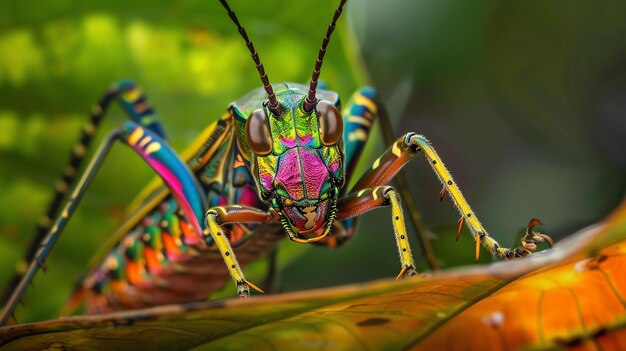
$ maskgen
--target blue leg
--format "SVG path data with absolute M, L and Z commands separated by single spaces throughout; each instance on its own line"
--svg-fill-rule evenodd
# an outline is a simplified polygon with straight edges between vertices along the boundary
M 349 183 L 354 174 L 354 169 L 358 163 L 360 157 L 367 140 L 369 136 L 370 130 L 377 116 L 378 109 L 376 101 L 377 99 L 377 93 L 375 89 L 370 87 L 365 87 L 355 92 L 342 112 L 344 120 L 344 130 L 343 138 L 345 145 L 345 157 L 346 183 Z
M 158 135 L 163 139 L 167 140 L 167 136 L 161 123 L 157 120 L 155 111 L 148 103 L 146 97 L 140 89 L 130 80 L 125 80 L 112 85 L 111 90 L 119 92 L 117 94 L 118 101 L 129 117 L 132 120 L 136 123 L 150 130 Z

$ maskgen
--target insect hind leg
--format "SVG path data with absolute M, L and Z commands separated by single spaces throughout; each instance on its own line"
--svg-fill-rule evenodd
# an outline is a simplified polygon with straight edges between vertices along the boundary
M 154 110 L 148 103 L 146 97 L 132 80 L 124 80 L 111 85 L 96 104 L 91 108 L 89 120 L 82 130 L 78 141 L 73 147 L 68 161 L 61 176 L 56 182 L 54 195 L 49 203 L 47 212 L 39 221 L 33 238 L 25 256 L 17 265 L 13 275 L 7 284 L 0 299 L 0 306 L 4 305 L 19 282 L 28 266 L 35 256 L 43 239 L 51 228 L 53 223 L 53 219 L 59 215 L 59 211 L 68 191 L 73 185 L 82 166 L 86 155 L 111 103 L 117 100 L 130 119 L 165 138 L 165 133 L 162 126 L 156 119 Z M 41 269 L 45 269 L 44 263 L 38 263 Z
M 202 197 L 200 187 L 192 172 L 184 162 L 167 143 L 154 132 L 145 127 L 131 121 L 126 121 L 122 128 L 112 131 L 98 149 L 78 181 L 62 210 L 60 215 L 56 216 L 53 226 L 46 234 L 37 249 L 35 256 L 10 297 L 0 318 L 0 325 L 4 324 L 12 313 L 40 266 L 40 262 L 44 262 L 76 209 L 115 141 L 119 141 L 128 146 L 159 175 L 169 190 L 195 234 L 195 242 L 204 248 L 202 237 L 203 230 L 199 222 L 207 207 L 205 199 Z
M 72 194 L 69 201 L 65 205 L 61 215 L 57 216 L 51 229 L 45 233 L 40 242 L 37 242 L 36 249 L 30 264 L 20 276 L 16 285 L 8 294 L 5 308 L 0 316 L 0 326 L 4 325 L 12 314 L 16 306 L 21 299 L 27 287 L 32 281 L 37 271 L 42 265 L 50 251 L 80 200 L 95 174 L 105 158 L 114 142 L 121 136 L 121 131 L 117 130 L 110 133 L 97 151 Z
M 167 139 L 167 138 L 164 128 L 161 123 L 157 120 L 157 116 L 154 109 L 147 103 L 147 98 L 140 88 L 138 88 L 132 80 L 123 80 L 113 85 L 111 89 L 117 92 L 116 96 L 120 105 L 125 111 L 130 119 L 136 123 L 150 130 L 163 139 Z

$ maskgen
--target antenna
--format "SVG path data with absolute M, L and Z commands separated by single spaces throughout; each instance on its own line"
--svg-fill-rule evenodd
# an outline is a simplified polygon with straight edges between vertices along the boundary
M 347 0 L 341 0 L 340 4 L 335 12 L 333 19 L 328 28 L 320 49 L 318 55 L 312 75 L 308 95 L 304 102 L 304 108 L 306 112 L 311 112 L 315 106 L 317 102 L 316 94 L 316 90 L 323 60 L 330 38 L 335 28 L 338 19 L 343 11 L 343 7 Z
M 235 13 L 231 9 L 225 0 L 219 0 L 220 2 L 227 11 L 229 16 L 236 26 L 240 34 L 244 40 L 253 60 L 254 60 L 269 101 L 267 106 L 275 116 L 279 116 L 283 113 L 281 107 L 278 102 L 263 65 L 260 60 L 259 56 L 254 47 L 245 30 L 239 21 Z M 341 3 L 345 2 L 345 0 Z

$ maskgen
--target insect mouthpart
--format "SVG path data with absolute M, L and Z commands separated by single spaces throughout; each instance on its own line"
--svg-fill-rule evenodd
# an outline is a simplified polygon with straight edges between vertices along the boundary
M 297 233 L 305 234 L 313 232 L 323 227 L 327 220 L 328 211 L 330 207 L 331 199 L 327 199 L 314 203 L 311 202 L 307 204 L 288 206 L 283 207 L 283 211 L 289 220 L 291 225 Z
M 320 240 L 329 235 L 335 219 L 337 210 L 337 191 L 332 191 L 321 199 L 310 199 L 294 202 L 289 199 L 282 199 L 283 206 L 279 210 L 282 226 L 292 241 L 305 243 L 314 242 Z

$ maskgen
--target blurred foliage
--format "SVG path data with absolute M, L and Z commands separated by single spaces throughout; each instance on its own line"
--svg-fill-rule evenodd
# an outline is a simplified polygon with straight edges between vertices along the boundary
M 540 217 L 546 224 L 546 230 L 557 237 L 601 217 L 620 200 L 626 187 L 626 123 L 623 115 L 626 90 L 625 3 L 593 2 L 571 4 L 565 0 L 541 3 L 517 1 L 473 1 L 400 0 L 392 3 L 369 0 L 351 0 L 325 61 L 322 78 L 346 100 L 354 89 L 368 81 L 379 88 L 395 120 L 397 134 L 413 130 L 430 137 L 491 234 L 506 245 L 513 245 L 530 217 Z M 0 283 L 4 282 L 24 250 L 91 107 L 110 83 L 129 77 L 141 85 L 158 111 L 177 150 L 183 150 L 203 128 L 222 114 L 229 103 L 261 83 L 246 49 L 228 17 L 216 1 L 110 1 L 97 3 L 59 0 L 45 2 L 0 0 L 0 268 Z M 124 216 L 124 209 L 151 176 L 149 169 L 130 152 L 119 147 L 114 150 L 50 258 L 48 273 L 39 275 L 20 312 L 21 320 L 36 320 L 54 316 L 90 258 Z M 317 51 L 336 2 L 306 0 L 295 2 L 232 0 L 232 5 L 255 43 L 271 81 L 308 81 Z M 387 210 L 380 210 L 362 218 L 360 234 L 347 246 L 334 250 L 284 243 L 289 257 L 300 257 L 282 268 L 279 290 L 295 290 L 393 276 L 399 268 Z M 415 196 L 433 236 L 438 257 L 447 266 L 472 263 L 473 243 L 467 232 L 454 244 L 455 215 L 448 202 L 438 203 L 439 184 L 423 161 L 417 160 L 407 168 Z M 383 145 L 374 133 L 360 169 L 366 168 Z M 112 129 L 124 120 L 118 108 L 113 108 L 102 130 Z

